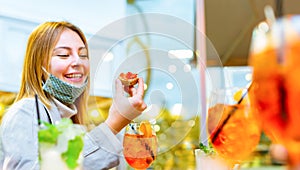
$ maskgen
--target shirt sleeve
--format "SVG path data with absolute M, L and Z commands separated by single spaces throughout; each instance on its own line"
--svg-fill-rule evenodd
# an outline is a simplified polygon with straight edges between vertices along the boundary
M 118 138 L 113 134 L 108 126 L 104 123 L 102 123 L 91 131 L 86 134 L 85 139 L 85 144 L 83 152 L 84 160 L 84 164 L 83 162 L 84 168 L 85 170 L 104 169 L 109 169 L 118 165 L 121 152 L 122 152 L 122 145 Z
M 9 110 L 5 115 L 2 121 L 0 138 L 1 138 L 0 146 L 1 158 L 3 169 L 26 170 L 30 169 L 32 170 L 39 169 L 38 156 L 38 149 L 37 130 L 38 130 L 36 113 L 34 105 L 29 103 L 20 103 L 9 109 Z

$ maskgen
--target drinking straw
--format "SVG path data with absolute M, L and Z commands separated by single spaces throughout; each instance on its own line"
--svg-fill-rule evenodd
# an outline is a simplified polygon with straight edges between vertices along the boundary
M 250 89 L 252 85 L 252 82 L 249 87 L 248 86 L 247 90 L 241 97 L 237 103 L 229 113 L 228 115 L 219 127 L 216 132 L 215 134 L 214 132 L 212 139 L 212 143 L 214 143 L 221 131 L 230 118 L 235 112 L 238 108 L 236 105 L 239 105 L 243 100 L 247 94 Z
M 35 95 L 35 101 L 36 105 L 37 117 L 38 124 L 40 127 L 40 115 L 38 103 L 38 97 L 36 93 Z

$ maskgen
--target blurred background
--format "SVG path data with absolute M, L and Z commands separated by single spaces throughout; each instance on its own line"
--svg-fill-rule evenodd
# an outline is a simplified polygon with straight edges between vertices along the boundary
M 95 77 L 91 94 L 89 114 L 94 124 L 98 124 L 105 120 L 110 105 L 113 92 L 112 83 L 118 72 L 127 71 L 135 71 L 145 78 L 147 87 L 146 100 L 158 107 L 158 111 L 153 108 L 150 117 L 155 119 L 158 126 L 157 131 L 160 144 L 160 154 L 151 168 L 156 169 L 195 169 L 193 150 L 199 147 L 201 135 L 201 119 L 206 109 L 206 102 L 212 89 L 224 86 L 246 87 L 251 81 L 251 69 L 248 65 L 248 56 L 253 29 L 260 22 L 264 20 L 264 7 L 269 4 L 273 9 L 277 17 L 288 14 L 298 14 L 300 10 L 300 1 L 294 0 L 285 1 L 281 0 L 174 0 L 124 0 L 104 1 L 92 0 L 88 1 L 54 0 L 50 1 L 32 0 L 23 1 L 11 0 L 0 0 L 0 121 L 5 111 L 13 101 L 18 90 L 21 77 L 21 72 L 27 39 L 32 30 L 42 22 L 54 20 L 67 20 L 80 27 L 88 38 L 91 50 L 101 57 L 101 64 L 92 66 L 93 73 Z M 192 77 L 192 83 L 179 80 L 164 72 L 157 61 L 161 61 L 168 66 L 165 70 L 172 73 L 171 59 L 163 60 L 156 57 L 175 56 L 179 63 L 187 67 Z M 261 144 L 254 155 L 245 166 L 261 166 L 274 164 L 268 156 L 267 146 L 270 141 L 262 134 Z M 172 38 L 156 34 L 131 35 L 127 38 L 120 40 L 127 33 L 141 28 L 145 33 L 153 28 L 167 29 L 169 35 L 177 35 Z M 133 60 L 137 63 L 142 63 L 145 68 L 155 66 L 156 69 L 145 69 L 126 66 L 126 62 Z M 130 168 L 124 162 L 118 169 Z M 160 14 L 161 17 L 154 17 L 148 14 Z M 158 49 L 157 54 L 152 50 L 149 54 L 149 49 Z M 135 22 L 127 18 L 134 16 Z M 149 114 L 144 117 L 149 119 Z M 130 21 L 125 23 L 121 21 Z M 204 84 L 202 80 L 206 80 Z

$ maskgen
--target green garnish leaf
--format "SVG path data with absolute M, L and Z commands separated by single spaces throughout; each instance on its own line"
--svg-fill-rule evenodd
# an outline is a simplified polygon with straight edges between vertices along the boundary
M 210 142 L 208 146 L 205 145 L 201 142 L 199 145 L 199 149 L 201 149 L 204 153 L 208 155 L 212 155 L 215 154 L 214 148 L 212 146 Z
M 75 139 L 71 140 L 69 140 L 68 144 L 68 148 L 66 152 L 62 153 L 62 157 L 65 161 L 67 165 L 70 169 L 74 169 L 78 166 L 78 162 L 77 161 L 79 157 L 84 145 L 83 138 L 80 136 L 76 136 Z
M 79 163 L 81 163 L 81 160 L 78 160 L 83 149 L 84 143 L 84 136 L 85 132 L 83 128 L 80 126 L 75 124 L 70 120 L 72 119 L 63 118 L 60 122 L 55 124 L 51 124 L 46 122 L 42 122 L 43 127 L 38 131 L 38 139 L 40 143 L 49 144 L 51 150 L 52 149 L 53 149 L 57 152 L 61 153 L 61 156 L 70 170 L 73 170 L 78 167 Z M 40 160 L 42 161 L 42 159 L 40 156 Z
M 38 132 L 38 138 L 39 142 L 42 142 L 55 144 L 57 140 L 58 137 L 61 133 L 55 126 L 49 123 L 45 122 L 44 121 L 44 125 L 47 127 L 43 129 L 40 129 Z

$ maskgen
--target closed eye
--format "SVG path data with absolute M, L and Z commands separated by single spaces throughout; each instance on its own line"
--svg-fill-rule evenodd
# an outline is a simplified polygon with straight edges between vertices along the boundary
M 69 55 L 57 55 L 55 56 L 64 57 L 69 57 Z
M 88 55 L 78 55 L 82 58 L 88 58 Z

